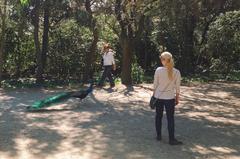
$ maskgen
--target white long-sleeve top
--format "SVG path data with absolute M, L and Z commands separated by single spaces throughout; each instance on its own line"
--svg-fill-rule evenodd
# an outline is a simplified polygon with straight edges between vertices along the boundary
M 168 74 L 167 69 L 166 67 L 160 67 L 155 71 L 154 80 L 154 91 L 155 89 L 154 97 L 160 99 L 174 99 L 175 97 L 175 93 L 180 93 L 181 76 L 180 71 L 174 68 L 173 71 L 173 80 L 171 80 L 168 78 Z M 165 87 L 167 87 L 165 91 L 164 92 Z M 169 83 L 170 81 L 170 85 Z M 168 84 L 168 88 L 167 86 Z
M 106 66 L 110 66 L 114 64 L 115 64 L 114 56 L 114 52 L 110 50 L 110 51 L 104 53 L 103 56 L 103 65 Z

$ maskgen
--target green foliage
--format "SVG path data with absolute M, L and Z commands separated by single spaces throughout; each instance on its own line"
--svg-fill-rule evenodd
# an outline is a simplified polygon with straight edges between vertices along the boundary
M 31 88 L 35 87 L 35 79 L 33 78 L 20 78 L 16 80 L 12 79 L 3 80 L 1 83 L 3 88 Z
M 135 63 L 133 64 L 132 65 L 132 71 L 131 71 L 133 82 L 138 84 L 143 82 L 144 76 L 144 70 L 141 68 L 142 67 L 137 64 L 139 63 Z
M 93 40 L 93 30 L 97 29 L 98 35 L 98 44 L 97 53 L 93 56 L 94 61 L 93 66 L 95 79 L 100 76 L 101 66 L 101 51 L 103 42 L 109 42 L 116 53 L 115 55 L 118 68 L 121 71 L 123 63 L 123 56 L 121 38 L 124 32 L 127 35 L 133 31 L 132 37 L 133 44 L 131 49 L 134 57 L 132 65 L 132 75 L 134 83 L 139 83 L 147 81 L 152 82 L 153 72 L 159 62 L 159 48 L 162 52 L 166 50 L 173 53 L 176 63 L 176 67 L 187 76 L 187 80 L 208 80 L 217 79 L 238 80 L 240 67 L 240 32 L 239 27 L 240 21 L 239 0 L 223 1 L 199 1 L 195 0 L 183 1 L 172 0 L 150 1 L 146 0 L 142 1 L 136 1 L 136 4 L 130 4 L 134 1 L 127 1 L 120 3 L 120 12 L 122 21 L 117 20 L 115 9 L 116 1 L 90 1 L 92 12 L 86 9 L 85 1 L 71 0 L 61 0 L 59 1 L 49 1 L 50 16 L 49 19 L 50 26 L 49 33 L 49 44 L 46 64 L 44 70 L 44 76 L 48 86 L 55 85 L 47 80 L 57 81 L 58 80 L 66 82 L 74 80 L 78 81 L 81 80 L 84 71 L 86 55 L 90 52 Z M 15 1 L 7 0 L 8 10 L 6 34 L 3 57 L 4 61 L 3 66 L 4 83 L 7 85 L 9 79 L 26 78 L 34 78 L 36 70 L 36 52 L 34 44 L 34 27 L 35 1 L 25 0 Z M 44 11 L 44 5 L 46 1 L 41 0 L 39 8 L 40 23 L 39 34 L 40 47 L 42 47 L 42 42 Z M 122 74 L 119 70 L 118 74 Z M 122 27 L 119 22 L 122 22 Z M 16 84 L 21 85 L 21 82 Z
M 91 25 L 90 20 L 89 14 L 85 11 L 81 10 L 78 10 L 75 14 L 75 18 L 77 22 L 80 26 L 86 26 L 87 27 Z
M 30 2 L 27 0 L 20 0 L 20 3 L 25 6 L 26 5 Z
M 30 32 L 26 30 L 25 35 L 21 37 L 17 36 L 19 35 L 19 31 L 17 31 L 17 26 L 13 22 L 10 28 L 9 26 L 5 34 L 7 35 L 5 49 L 5 63 L 4 67 L 6 71 L 9 76 L 13 77 L 17 75 L 23 77 L 28 76 L 29 78 L 29 73 L 33 75 L 34 71 L 30 70 L 35 66 L 34 42 Z
M 214 71 L 215 70 L 219 71 L 226 72 L 233 70 L 238 70 L 240 69 L 240 65 L 239 61 L 240 57 L 240 33 L 239 29 L 240 21 L 240 11 L 234 11 L 232 12 L 228 12 L 225 14 L 220 15 L 217 19 L 210 27 L 208 37 L 208 50 L 212 57 L 212 65 L 211 69 Z
M 121 84 L 121 78 L 115 78 L 114 82 L 116 83 L 114 84 Z
M 101 15 L 97 16 L 98 25 L 97 27 L 102 31 L 99 33 L 100 39 L 100 43 L 102 42 L 106 42 L 110 43 L 113 46 L 117 43 L 119 39 L 118 38 L 120 31 L 120 29 L 118 25 L 117 24 L 115 17 L 113 15 L 109 15 L 99 14 Z
M 85 64 L 84 63 L 84 57 L 89 48 L 91 43 L 92 35 L 88 28 L 84 27 L 79 27 L 77 23 L 73 20 L 68 20 L 61 23 L 60 27 L 59 27 L 51 33 L 49 56 L 48 54 L 49 59 L 47 65 L 48 65 L 47 70 L 48 74 L 54 77 L 56 77 L 62 79 L 72 78 L 75 79 L 81 79 L 81 78 Z
M 39 87 L 52 88 L 66 87 L 76 88 L 80 88 L 78 87 L 83 85 L 82 81 L 76 80 L 67 80 L 69 79 L 63 80 L 58 79 L 54 80 L 53 79 L 49 80 L 45 80 L 41 85 L 36 84 L 36 79 L 34 78 L 20 78 L 18 79 L 7 79 L 2 81 L 1 83 L 3 88 L 11 89 L 20 88 L 35 88 Z

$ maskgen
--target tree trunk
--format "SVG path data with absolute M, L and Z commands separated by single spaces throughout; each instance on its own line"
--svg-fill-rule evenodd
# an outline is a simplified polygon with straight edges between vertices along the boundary
M 36 79 L 38 84 L 41 84 L 43 81 L 43 70 L 42 55 L 40 47 L 39 36 L 39 16 L 40 4 L 40 0 L 36 0 L 35 3 L 34 13 L 33 17 L 34 33 L 34 40 L 36 55 L 36 62 L 37 66 L 36 73 Z
M 16 74 L 15 72 L 16 78 L 20 78 L 22 65 L 22 57 L 21 50 L 22 52 L 21 47 L 23 46 L 21 46 L 22 44 L 21 43 L 23 38 L 24 32 L 24 28 L 26 25 L 26 20 L 25 15 L 23 10 L 20 11 L 20 16 L 21 16 L 18 22 L 19 23 L 18 30 L 18 45 L 17 49 L 16 64 Z M 19 5 L 21 5 L 20 3 Z
M 83 79 L 84 82 L 87 82 L 88 80 L 93 78 L 94 70 L 94 65 L 93 67 L 94 62 L 96 59 L 96 55 L 97 45 L 99 37 L 99 33 L 97 28 L 97 24 L 96 20 L 93 16 L 92 10 L 91 7 L 91 2 L 90 0 L 86 0 L 85 5 L 86 11 L 88 12 L 90 19 L 90 30 L 92 31 L 93 35 L 93 40 L 90 49 L 90 51 L 86 53 L 85 64 Z
M 191 15 L 186 18 L 186 22 L 185 23 L 183 37 L 184 35 L 184 41 L 182 50 L 182 54 L 180 62 L 181 61 L 182 61 L 180 67 L 184 75 L 188 75 L 193 73 L 194 71 L 194 64 L 193 66 L 194 60 L 194 33 L 196 21 L 195 17 Z
M 48 1 L 45 1 L 44 10 L 44 27 L 43 31 L 42 44 L 42 66 L 43 68 L 42 73 L 44 73 L 47 57 L 48 50 L 49 40 L 49 15 L 50 17 L 49 5 Z
M 126 12 L 123 5 L 124 5 L 121 0 L 116 0 L 115 5 L 115 14 L 118 21 L 120 25 L 121 29 L 121 35 L 120 40 L 122 51 L 123 57 L 122 66 L 121 71 L 122 69 L 121 76 L 122 84 L 127 85 L 131 85 L 132 83 L 131 71 L 132 69 L 132 58 L 133 54 L 132 53 L 134 46 L 133 47 L 134 42 L 133 33 L 133 29 L 129 21 L 123 17 L 121 13 Z
M 130 44 L 132 44 L 132 40 L 128 37 L 124 35 L 123 35 L 120 40 L 121 40 L 121 44 L 123 55 L 122 67 L 122 71 L 121 76 L 122 84 L 127 85 L 131 85 L 132 83 L 132 78 L 131 74 L 132 66 L 132 56 L 133 46 Z
M 86 53 L 85 64 L 83 80 L 85 82 L 87 82 L 88 79 L 92 79 L 93 77 L 94 71 L 94 67 L 93 65 L 95 60 L 96 60 L 95 56 L 96 57 L 97 44 L 99 38 L 98 35 L 98 31 L 96 27 L 96 26 L 92 29 L 93 35 L 93 39 L 90 49 L 90 51 Z
M 1 85 L 2 78 L 3 74 L 2 76 L 3 72 L 3 67 L 4 63 L 3 56 L 4 52 L 5 40 L 6 22 L 6 18 L 7 14 L 6 16 L 7 8 L 6 9 L 7 5 L 7 0 L 5 0 L 3 4 L 3 11 L 1 11 L 2 23 L 1 30 L 0 45 L 0 87 Z
M 147 65 L 148 51 L 146 51 L 147 33 L 147 31 L 145 27 L 145 21 L 147 21 L 150 19 L 144 15 L 143 14 L 140 18 L 139 22 L 137 23 L 138 27 L 138 29 L 135 34 L 134 43 L 134 48 L 135 54 L 137 58 L 137 62 L 142 68 L 146 69 L 147 67 Z

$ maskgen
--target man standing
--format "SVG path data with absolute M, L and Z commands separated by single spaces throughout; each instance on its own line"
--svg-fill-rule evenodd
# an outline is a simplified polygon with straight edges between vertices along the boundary
M 116 70 L 116 67 L 114 57 L 114 53 L 112 49 L 110 49 L 110 45 L 109 44 L 105 44 L 103 47 L 103 64 L 104 70 L 101 78 L 98 85 L 100 87 L 102 87 L 104 82 L 107 76 L 108 80 L 109 78 L 110 84 L 110 85 L 112 88 L 116 86 L 115 85 L 112 75 L 112 69 L 115 70 Z

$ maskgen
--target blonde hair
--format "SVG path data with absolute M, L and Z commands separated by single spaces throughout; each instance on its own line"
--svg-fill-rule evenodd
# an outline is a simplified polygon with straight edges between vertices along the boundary
M 166 66 L 164 67 L 167 67 L 168 73 L 168 78 L 171 80 L 173 80 L 173 75 L 174 61 L 171 53 L 169 52 L 163 52 L 162 54 L 161 52 L 160 58 L 163 58 L 167 60 Z

